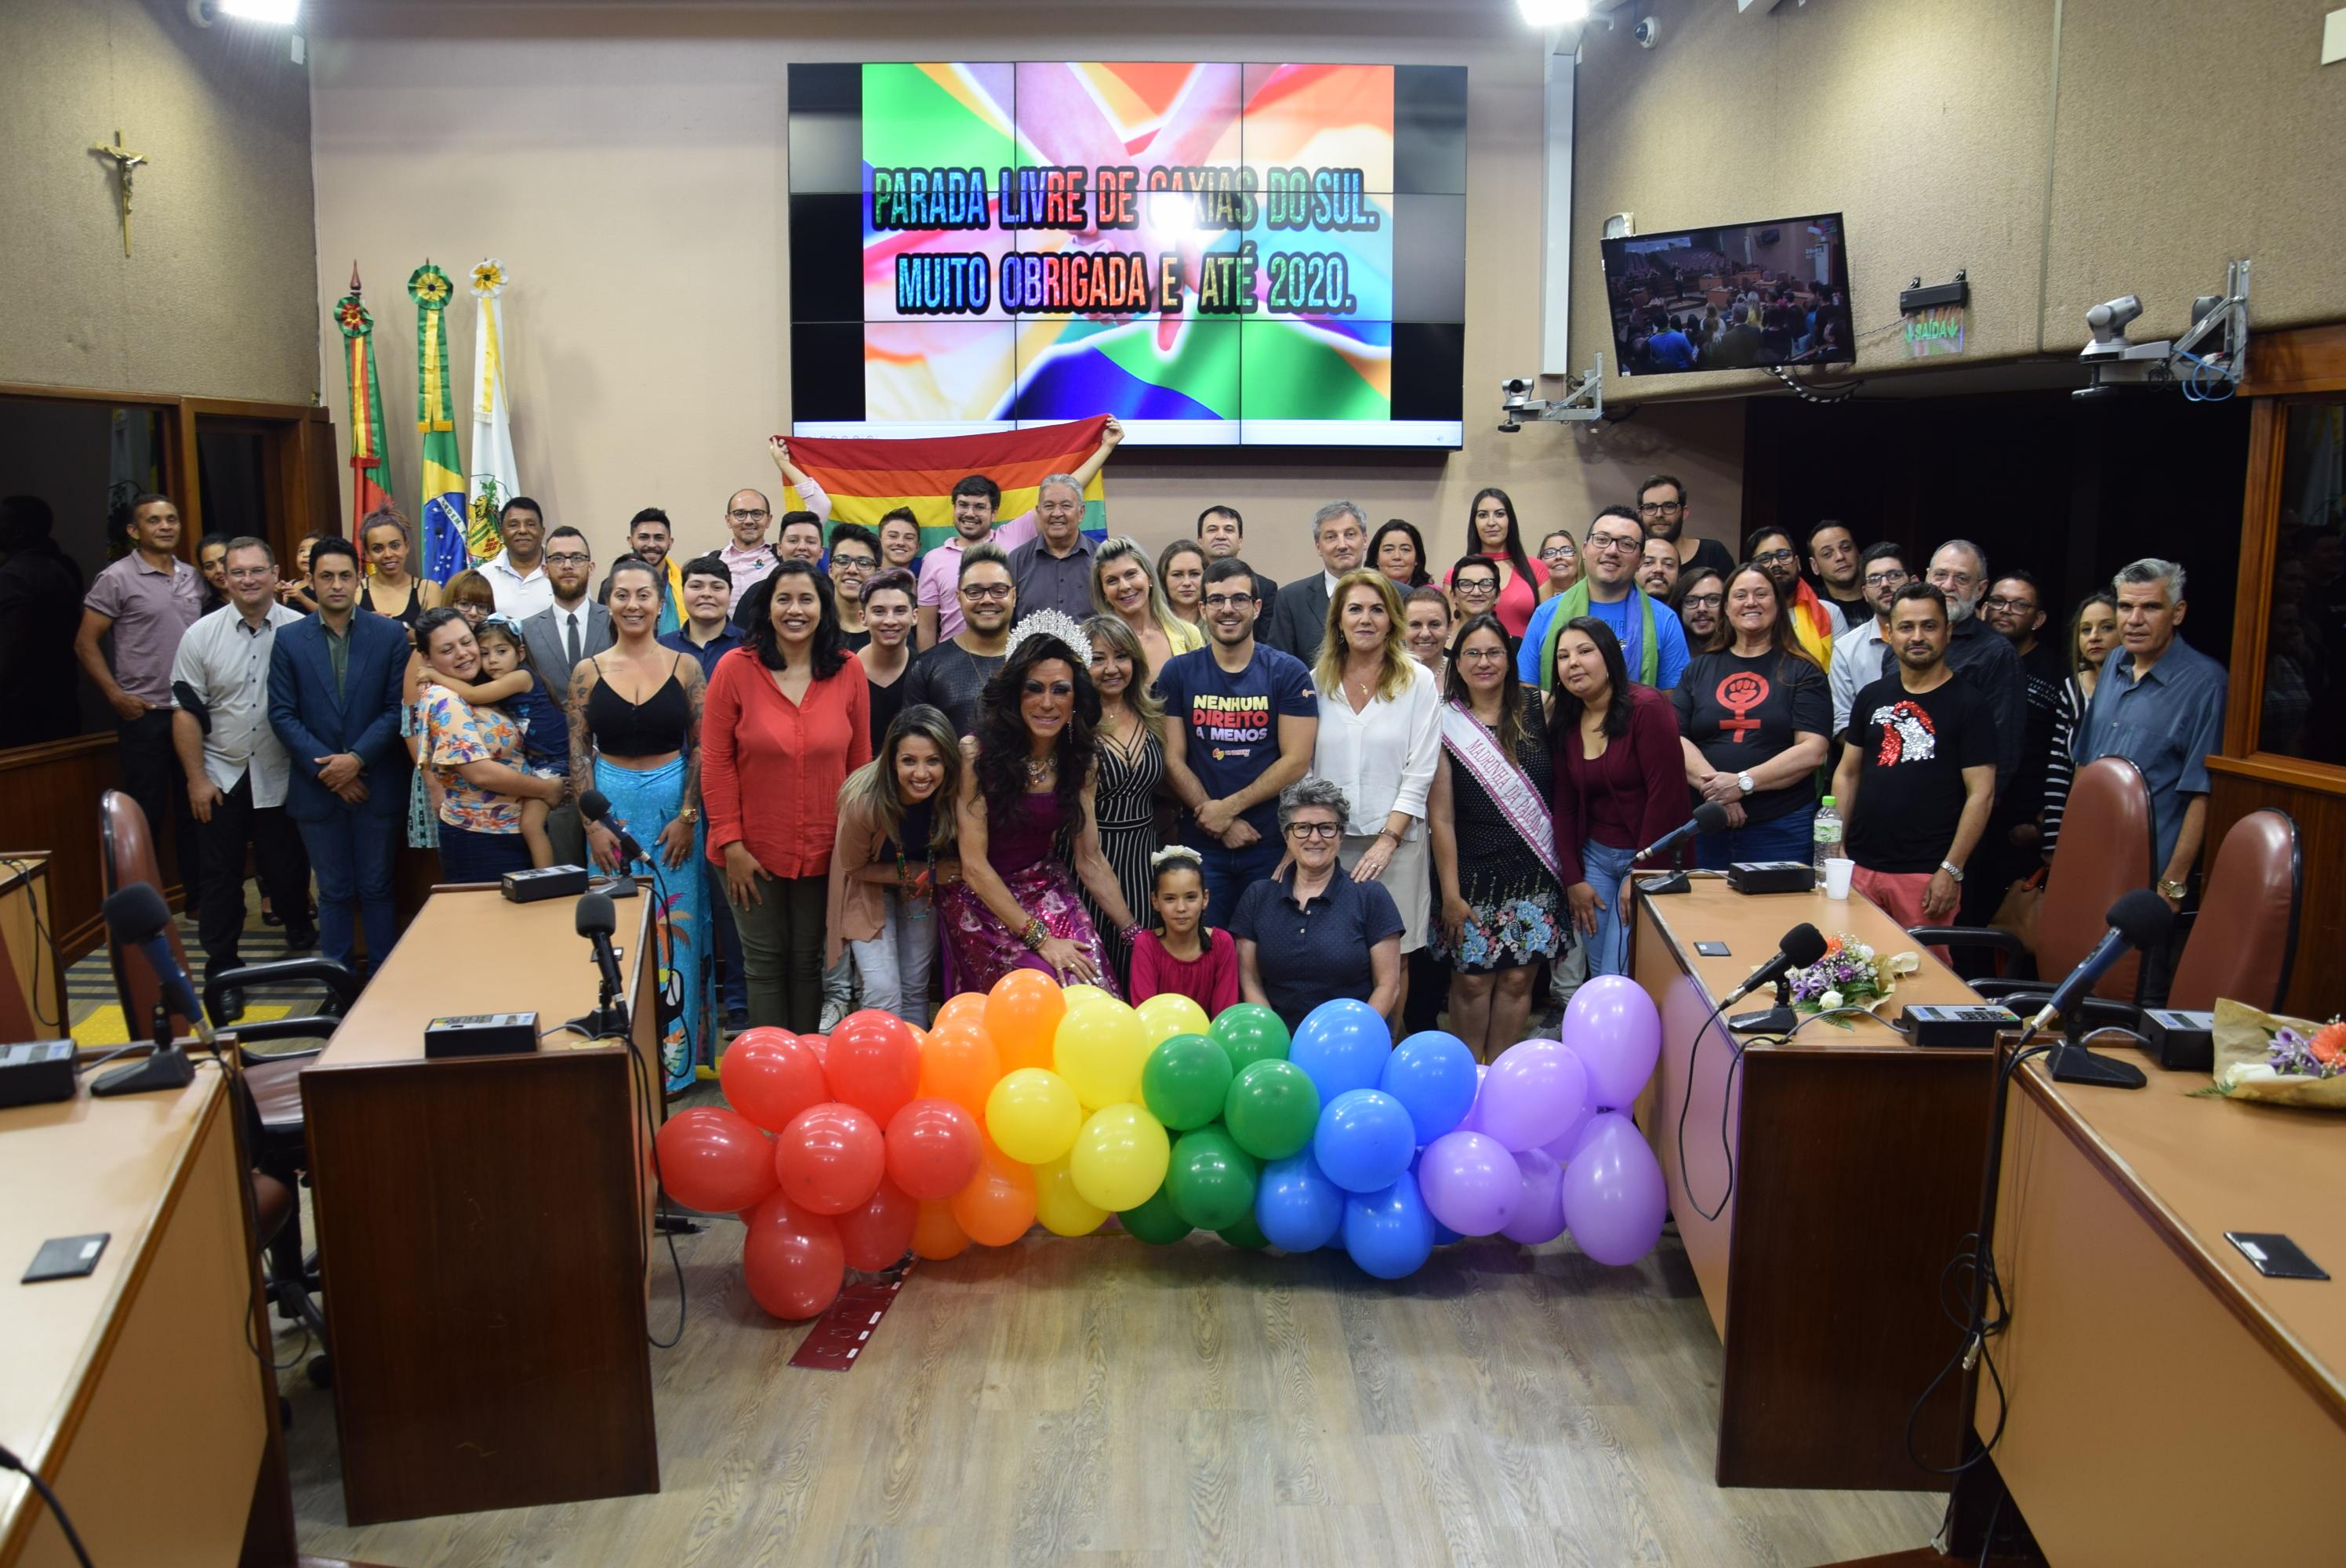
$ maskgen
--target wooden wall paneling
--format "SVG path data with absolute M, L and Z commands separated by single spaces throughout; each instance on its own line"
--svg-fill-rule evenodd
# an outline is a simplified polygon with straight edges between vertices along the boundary
M 104 898 L 97 804 L 100 793 L 119 782 L 116 737 L 103 733 L 0 753 L 0 820 L 8 823 L 11 840 L 51 850 L 49 879 L 50 918 L 64 963 L 70 964 L 103 941 L 101 905 Z M 183 892 L 174 885 L 164 890 L 169 898 Z
M 2212 758 L 2207 842 L 2216 846 L 2235 822 L 2252 810 L 2272 806 L 2287 812 L 2297 823 L 2303 878 L 2295 959 L 2282 1011 L 2292 1016 L 2324 1021 L 2346 1010 L 2346 970 L 2334 956 L 2346 947 L 2346 788 L 2331 776 L 2337 771 L 2314 765 L 2290 765 L 2279 759 Z M 2216 933 L 2194 933 L 2192 940 L 2205 940 Z
M 2281 483 L 2287 408 L 2279 399 L 2263 398 L 2252 403 L 2249 455 L 2244 487 L 2239 570 L 2236 588 L 2224 746 L 2227 755 L 2243 758 L 2257 749 L 2265 665 L 2266 610 L 2277 543 L 2276 523 Z
M 2333 324 L 2267 333 L 2252 333 L 2246 376 L 2239 389 L 2240 394 L 2254 398 L 2346 390 L 2346 324 Z

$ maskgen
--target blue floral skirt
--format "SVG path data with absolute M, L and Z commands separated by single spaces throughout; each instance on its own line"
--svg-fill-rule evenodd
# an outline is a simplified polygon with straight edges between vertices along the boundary
M 1434 906 L 1428 949 L 1455 972 L 1474 974 L 1533 965 L 1569 952 L 1572 938 L 1558 884 L 1534 855 L 1524 850 L 1521 865 L 1460 868 L 1461 893 L 1471 910 L 1454 950 L 1443 925 L 1439 902 Z

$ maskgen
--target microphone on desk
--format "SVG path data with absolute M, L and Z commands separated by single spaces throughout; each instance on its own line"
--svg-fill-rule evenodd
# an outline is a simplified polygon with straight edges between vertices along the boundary
M 617 928 L 617 911 L 611 897 L 598 891 L 588 891 L 580 897 L 575 910 L 575 927 L 577 934 L 589 940 L 600 975 L 601 987 L 597 1010 L 571 1023 L 592 1039 L 626 1032 L 628 1026 L 621 972 L 611 938 Z
M 2147 1075 L 2131 1064 L 2095 1054 L 2083 1044 L 2081 1021 L 2073 1017 L 2094 985 L 2130 949 L 2147 952 L 2165 941 L 2173 922 L 2174 911 L 2155 891 L 2139 888 L 2121 895 L 2105 913 L 2109 929 L 2081 962 L 2059 983 L 2046 1003 L 2028 1022 L 2027 1032 L 2032 1036 L 2057 1015 L 2070 1022 L 2066 1041 L 2054 1051 L 2049 1065 L 2055 1081 L 2133 1088 L 2145 1087 Z
M 1813 924 L 1801 922 L 1786 932 L 1776 953 L 1760 966 L 1750 976 L 1718 1004 L 1719 1013 L 1763 985 L 1780 984 L 1790 971 L 1810 966 L 1820 961 L 1827 951 L 1827 941 Z M 1729 1028 L 1741 1031 L 1762 1030 L 1786 1031 L 1794 1026 L 1796 1019 L 1789 1007 L 1779 1006 L 1759 1013 L 1739 1015 L 1727 1019 Z
M 1726 808 L 1717 802 L 1704 801 L 1696 809 L 1688 821 L 1679 825 L 1653 844 L 1633 854 L 1631 864 L 1671 850 L 1692 836 L 1722 830 L 1729 823 Z M 1691 888 L 1688 874 L 1681 869 L 1637 883 L 1638 891 L 1648 895 L 1688 892 Z
M 208 1046 L 216 1041 L 191 982 L 171 951 L 168 932 L 171 916 L 160 892 L 149 883 L 135 882 L 120 888 L 103 901 L 102 909 L 111 942 L 120 950 L 136 950 L 143 956 L 158 983 L 162 1013 L 153 1050 L 145 1059 L 108 1074 L 93 1083 L 92 1094 L 102 1096 L 182 1087 L 193 1080 L 193 1067 L 183 1049 L 170 1040 L 168 1016 L 174 1013 L 188 1019 L 194 1034 Z

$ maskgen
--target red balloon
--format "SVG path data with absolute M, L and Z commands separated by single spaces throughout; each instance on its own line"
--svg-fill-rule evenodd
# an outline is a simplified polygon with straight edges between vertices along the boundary
M 880 1127 L 869 1115 L 851 1105 L 828 1102 L 802 1112 L 775 1140 L 773 1164 L 784 1195 L 801 1207 L 819 1216 L 835 1216 L 861 1207 L 871 1199 L 885 1172 L 885 1145 Z
M 692 1209 L 721 1213 L 754 1207 L 774 1192 L 778 1179 L 770 1145 L 765 1135 L 747 1118 L 723 1107 L 699 1106 L 673 1115 L 658 1132 L 655 1144 L 662 1184 L 675 1201 Z
M 889 1178 L 911 1196 L 921 1201 L 942 1201 L 958 1192 L 976 1172 L 983 1152 L 983 1137 L 975 1119 L 961 1105 L 944 1098 L 922 1098 L 910 1101 L 888 1122 L 885 1135 L 886 1163 Z
M 820 1057 L 806 1041 L 778 1028 L 761 1027 L 745 1031 L 723 1052 L 719 1065 L 719 1084 L 731 1108 L 769 1132 L 779 1132 L 805 1109 L 830 1099 Z
M 757 1208 L 750 1218 L 743 1256 L 744 1277 L 754 1300 L 770 1314 L 786 1320 L 803 1320 L 821 1315 L 836 1298 L 843 1283 L 845 1262 L 842 1243 L 834 1221 L 806 1212 L 778 1192 Z
M 833 1029 L 823 1062 L 832 1098 L 862 1109 L 883 1125 L 918 1094 L 921 1064 L 918 1046 L 908 1025 L 892 1015 L 869 1009 L 852 1013 Z
M 889 1180 L 883 1179 L 866 1206 L 839 1216 L 834 1222 L 843 1247 L 846 1263 L 852 1268 L 870 1271 L 887 1269 L 901 1260 L 911 1247 L 919 1215 L 919 1203 Z

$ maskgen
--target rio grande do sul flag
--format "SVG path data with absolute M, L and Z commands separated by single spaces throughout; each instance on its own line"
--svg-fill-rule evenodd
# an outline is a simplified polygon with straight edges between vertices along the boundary
M 352 473 L 352 517 L 356 521 L 390 504 L 393 496 L 376 361 L 372 338 L 373 321 L 362 302 L 361 280 L 354 261 L 349 293 L 335 304 L 336 323 L 346 341 L 345 363 L 349 399 L 351 442 L 349 462 Z
M 422 561 L 419 571 L 442 584 L 467 566 L 464 542 L 465 481 L 454 428 L 444 311 L 453 290 L 446 274 L 428 260 L 410 275 L 407 290 L 416 305 L 419 369 L 417 428 L 422 436 Z
M 882 514 L 900 506 L 910 507 L 918 522 L 924 551 L 953 535 L 951 487 L 964 475 L 980 473 L 993 479 L 1003 491 L 996 519 L 1006 520 L 1034 510 L 1039 482 L 1054 473 L 1071 473 L 1096 450 L 1107 418 L 1104 416 L 1007 432 L 918 438 L 790 437 L 790 458 L 826 491 L 831 500 L 831 518 L 876 529 Z M 1105 494 L 1101 478 L 1096 473 L 1086 485 L 1083 532 L 1096 543 L 1106 536 Z M 786 490 L 784 510 L 803 504 L 793 488 Z
M 500 300 L 509 277 L 500 260 L 485 259 L 472 269 L 471 292 L 478 302 L 471 469 L 467 512 L 467 548 L 474 562 L 488 559 L 503 549 L 498 517 L 505 502 L 520 492 L 510 427 Z

